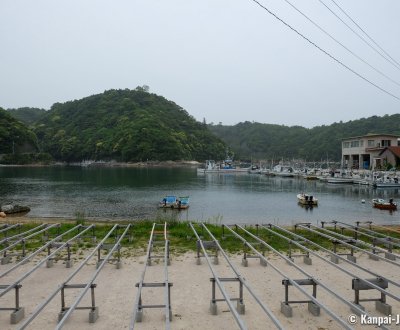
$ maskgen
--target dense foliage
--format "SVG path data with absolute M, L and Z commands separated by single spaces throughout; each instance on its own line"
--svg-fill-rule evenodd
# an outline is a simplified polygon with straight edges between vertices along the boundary
M 150 93 L 145 89 L 140 87 L 135 90 L 111 90 L 79 100 L 54 104 L 50 110 L 35 123 L 34 129 L 41 143 L 42 148 L 56 159 L 67 161 L 79 161 L 84 159 L 129 161 L 164 160 L 203 160 L 209 158 L 223 158 L 225 147 L 224 143 L 210 132 L 204 124 L 198 122 L 183 109 L 173 102 L 155 94 Z
M 187 160 L 224 159 L 226 146 L 235 153 L 235 158 L 244 160 L 287 159 L 300 158 L 309 161 L 330 160 L 339 161 L 341 156 L 341 140 L 348 137 L 365 135 L 369 133 L 400 135 L 400 114 L 380 117 L 374 116 L 344 123 L 340 122 L 327 126 L 319 126 L 309 129 L 299 126 L 289 126 L 244 122 L 233 126 L 213 125 L 198 122 L 183 109 L 173 102 L 155 94 L 149 93 L 147 85 L 133 90 L 110 90 L 100 94 L 64 103 L 55 103 L 49 111 L 33 108 L 12 109 L 7 112 L 0 108 L 0 154 L 9 154 L 3 157 L 3 163 L 48 162 L 52 158 L 64 161 L 80 161 L 86 159 L 128 161 Z M 32 125 L 31 130 L 19 121 Z M 18 152 L 26 154 L 17 156 Z M 37 150 L 43 153 L 36 155 Z
M 46 111 L 47 110 L 36 108 L 22 107 L 24 108 L 12 109 L 7 109 L 8 112 L 15 118 L 27 125 L 31 125 L 37 121 L 43 116 L 45 115 Z
M 13 154 L 23 152 L 37 152 L 37 144 L 36 135 L 26 126 L 22 123 L 13 117 L 6 111 L 0 107 L 0 154 Z
M 365 135 L 369 133 L 384 134 L 382 133 L 400 135 L 400 114 L 388 115 L 381 117 L 374 116 L 344 123 L 337 123 L 327 126 L 319 126 L 309 129 L 298 126 L 288 127 L 289 126 L 244 122 L 233 126 L 213 125 L 209 125 L 210 130 L 225 142 L 235 152 L 236 156 L 242 159 L 278 159 L 283 158 L 287 159 L 298 158 L 304 159 L 310 161 L 318 161 L 322 159 L 340 160 L 341 156 L 341 139 L 351 137 Z

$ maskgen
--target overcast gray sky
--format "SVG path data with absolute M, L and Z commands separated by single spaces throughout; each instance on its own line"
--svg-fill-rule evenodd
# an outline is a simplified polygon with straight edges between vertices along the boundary
M 70 0 L 66 1 L 46 0 L 1 0 L 0 5 L 0 108 L 14 108 L 26 106 L 49 109 L 53 103 L 78 99 L 110 89 L 134 88 L 140 85 L 148 85 L 151 92 L 161 95 L 181 106 L 197 120 L 231 125 L 245 121 L 312 127 L 377 115 L 400 113 L 400 101 L 371 85 L 337 63 L 304 40 L 251 0 Z M 288 0 L 368 64 L 361 62 L 314 26 L 283 0 L 258 0 L 262 4 L 325 50 L 370 81 L 400 98 L 400 69 L 380 56 L 359 39 L 318 0 Z M 400 0 L 334 0 L 394 59 L 400 64 Z M 331 0 L 322 0 L 350 24 Z M 384 74 L 378 74 L 370 65 Z

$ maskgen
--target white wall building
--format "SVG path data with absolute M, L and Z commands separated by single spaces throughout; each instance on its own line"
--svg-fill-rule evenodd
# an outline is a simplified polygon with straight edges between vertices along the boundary
M 382 160 L 379 155 L 386 147 L 395 146 L 400 146 L 400 136 L 388 134 L 369 134 L 364 136 L 351 137 L 342 139 L 342 153 L 341 164 L 343 168 L 354 169 L 374 169 L 383 165 Z

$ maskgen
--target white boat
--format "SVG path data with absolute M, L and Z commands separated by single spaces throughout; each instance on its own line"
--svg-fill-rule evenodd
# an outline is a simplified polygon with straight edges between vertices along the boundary
M 234 166 L 233 163 L 232 159 L 227 159 L 219 163 L 217 163 L 213 160 L 206 160 L 204 168 L 198 168 L 197 171 L 198 174 L 213 173 L 248 173 L 249 168 L 242 168 Z
M 350 172 L 350 174 L 349 174 L 342 170 L 336 170 L 335 172 L 331 173 L 331 177 L 329 177 L 327 178 L 327 182 L 333 184 L 352 184 L 354 183 L 354 179 Z
M 318 199 L 313 196 L 313 195 L 302 193 L 298 194 L 297 195 L 297 199 L 299 204 L 304 205 L 313 206 L 317 206 L 318 204 Z
M 399 179 L 396 175 L 396 177 L 386 176 L 382 176 L 384 177 L 378 178 L 376 179 L 373 184 L 373 187 L 378 188 L 400 188 L 400 184 Z
M 327 182 L 333 184 L 350 184 L 354 183 L 354 179 L 350 177 L 332 177 L 327 179 Z
M 262 172 L 261 168 L 257 165 L 252 165 L 251 167 L 247 169 L 248 173 L 251 174 L 261 174 Z
M 291 166 L 283 165 L 279 164 L 275 166 L 274 166 L 271 172 L 273 175 L 283 177 L 293 177 L 298 174 L 297 173 Z

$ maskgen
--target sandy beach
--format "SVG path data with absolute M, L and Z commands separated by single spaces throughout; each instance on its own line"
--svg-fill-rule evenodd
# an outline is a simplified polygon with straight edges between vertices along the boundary
M 171 263 L 168 269 L 169 282 L 173 283 L 171 290 L 172 321 L 170 329 L 239 329 L 225 302 L 218 302 L 218 315 L 211 315 L 209 310 L 211 295 L 211 270 L 203 257 L 199 266 L 196 262 L 196 254 L 192 252 L 171 255 Z M 75 310 L 65 324 L 64 329 L 128 329 L 130 324 L 137 291 L 135 284 L 140 280 L 145 264 L 145 249 L 135 250 L 128 248 L 122 248 L 122 266 L 119 270 L 113 262 L 106 264 L 94 282 L 97 286 L 95 290 L 95 302 L 99 309 L 99 319 L 94 323 L 88 323 L 89 310 Z M 259 259 L 248 259 L 248 268 L 242 265 L 242 253 L 229 254 L 229 259 L 259 298 L 274 314 L 285 329 L 340 329 L 344 328 L 322 309 L 319 316 L 314 316 L 307 311 L 307 304 L 292 304 L 294 314 L 290 319 L 280 312 L 280 304 L 284 299 L 283 277 L 271 266 L 262 266 Z M 10 324 L 10 311 L 0 311 L 0 329 L 17 329 L 50 294 L 72 273 L 92 250 L 80 250 L 72 256 L 74 263 L 72 268 L 67 268 L 64 259 L 55 260 L 53 267 L 47 268 L 46 263 L 21 282 L 20 305 L 25 308 L 25 317 L 16 325 Z M 302 257 L 297 257 L 294 262 L 300 267 L 348 301 L 354 301 L 354 292 L 351 286 L 352 277 L 346 274 L 318 258 L 312 257 L 312 265 L 304 265 Z M 245 315 L 240 315 L 249 329 L 275 329 L 274 325 L 246 289 L 244 289 Z M 61 306 L 61 297 L 59 292 L 27 328 L 32 329 L 55 329 Z M 374 261 L 363 253 L 357 253 L 357 263 L 394 281 L 398 280 L 398 267 L 382 261 Z M 321 287 L 317 287 L 317 299 L 347 322 L 349 315 L 353 314 L 349 307 Z M 164 309 L 144 309 L 142 322 L 135 324 L 135 329 L 165 329 L 165 316 Z M 269 252 L 266 257 L 269 262 L 292 279 L 303 279 L 308 278 L 280 257 Z M 164 265 L 162 259 L 155 259 L 147 269 L 144 282 L 155 283 L 164 282 Z M 2 278 L 0 284 L 6 285 L 11 283 L 28 271 L 47 254 L 43 253 Z M 143 288 L 142 294 L 143 304 L 164 304 L 164 288 Z M 96 254 L 69 283 L 86 284 L 96 270 Z M 220 278 L 236 276 L 221 254 L 218 265 L 212 265 Z M 232 298 L 238 297 L 239 291 L 238 282 L 224 282 L 224 287 Z M 1 308 L 14 306 L 14 289 L 1 298 Z M 373 277 L 348 264 L 340 261 L 339 265 L 365 279 Z M 305 296 L 294 287 L 289 287 L 289 300 L 308 300 Z M 71 304 L 82 289 L 68 289 L 66 293 L 66 305 Z M 372 315 L 385 316 L 375 310 L 374 302 L 363 302 L 366 311 Z M 380 293 L 375 290 L 361 291 L 361 298 L 380 298 Z M 400 312 L 400 303 L 388 297 L 386 302 L 391 305 L 394 316 Z M 91 305 L 89 291 L 79 305 L 84 308 Z M 1 273 L 16 264 L 14 260 L 10 263 L 0 266 Z M 400 289 L 389 286 L 390 292 L 399 296 Z M 375 327 L 356 324 L 355 328 L 366 329 Z M 318 252 L 324 259 L 329 259 L 328 253 Z M 313 288 L 307 285 L 306 290 L 311 293 Z M 222 297 L 217 287 L 217 299 Z M 395 328 L 395 324 L 388 327 Z

